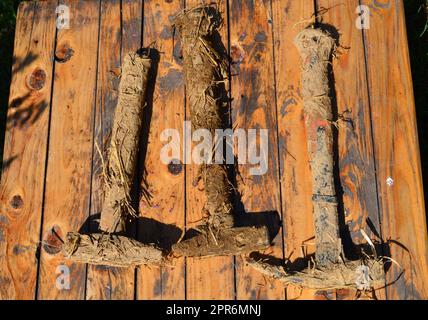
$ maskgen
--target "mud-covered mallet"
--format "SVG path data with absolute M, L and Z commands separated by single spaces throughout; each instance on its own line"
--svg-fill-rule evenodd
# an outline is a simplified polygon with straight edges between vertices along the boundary
M 145 106 L 146 89 L 152 60 L 145 54 L 132 52 L 125 55 L 122 68 L 118 99 L 113 121 L 113 125 L 107 161 L 103 165 L 104 191 L 104 200 L 100 219 L 99 232 L 92 234 L 80 234 L 76 232 L 69 232 L 62 247 L 65 257 L 74 261 L 91 264 L 124 267 L 151 264 L 160 264 L 163 256 L 162 251 L 153 244 L 144 244 L 121 235 L 125 230 L 126 219 L 137 216 L 131 204 L 131 189 L 133 184 L 138 155 L 140 134 L 143 121 L 143 110 Z
M 338 202 L 336 194 L 334 175 L 333 120 L 328 69 L 335 46 L 335 40 L 327 33 L 319 29 L 309 27 L 300 32 L 294 42 L 301 56 L 302 70 L 302 90 L 308 150 L 312 175 L 312 194 L 313 212 L 315 224 L 315 238 L 316 248 L 314 265 L 306 270 L 300 271 L 286 270 L 282 267 L 269 265 L 265 262 L 253 257 L 248 258 L 248 263 L 261 272 L 290 284 L 294 284 L 315 289 L 323 289 L 349 287 L 366 288 L 384 285 L 384 271 L 382 259 L 375 259 L 365 255 L 364 260 L 352 261 L 346 261 L 342 255 L 342 245 L 339 231 L 338 210 Z
M 208 129 L 214 138 L 216 129 L 222 129 L 226 128 L 224 116 L 228 106 L 225 84 L 228 80 L 227 60 L 215 49 L 214 34 L 222 22 L 219 12 L 212 6 L 200 6 L 191 9 L 182 11 L 175 16 L 173 23 L 180 35 L 184 62 L 184 68 L 186 88 L 189 101 L 191 121 L 193 129 Z M 233 198 L 234 194 L 234 188 L 229 178 L 227 165 L 223 164 L 210 164 L 208 159 L 200 168 L 199 180 L 203 180 L 206 198 L 204 210 L 208 217 L 205 224 L 197 228 L 201 234 L 173 245 L 172 250 L 174 254 L 199 257 L 206 256 L 233 255 L 265 249 L 270 243 L 268 228 L 264 226 L 258 227 L 235 227 Z

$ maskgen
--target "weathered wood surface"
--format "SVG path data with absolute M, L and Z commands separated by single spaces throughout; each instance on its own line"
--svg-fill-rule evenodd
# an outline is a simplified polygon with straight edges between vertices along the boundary
M 0 299 L 34 299 L 36 292 L 36 283 L 38 267 L 37 256 L 40 245 L 40 227 L 42 218 L 45 169 L 51 98 L 51 88 L 53 69 L 53 51 L 55 39 L 55 4 L 51 2 L 22 2 L 17 17 L 16 35 L 11 87 L 4 150 L 3 169 L 1 179 L 0 198 Z
M 151 85 L 148 102 L 147 111 L 148 118 L 143 133 L 142 141 L 147 143 L 142 146 L 142 165 L 141 194 L 147 190 L 148 200 L 142 195 L 139 203 L 142 220 L 139 227 L 138 234 L 140 240 L 156 243 L 164 248 L 168 247 L 179 239 L 185 223 L 185 179 L 184 166 L 179 165 L 174 171 L 169 165 L 160 162 L 160 153 L 163 145 L 160 141 L 161 133 L 168 128 L 175 128 L 181 131 L 184 119 L 184 88 L 181 62 L 174 53 L 173 32 L 171 26 L 172 16 L 182 8 L 182 1 L 173 1 L 168 3 L 160 0 L 144 1 L 143 42 L 145 47 L 152 45 L 158 58 L 153 67 L 156 77 L 156 83 Z M 160 268 L 146 267 L 138 270 L 137 299 L 185 299 L 185 258 L 180 258 L 171 262 L 170 266 Z
M 233 0 L 230 4 L 230 36 L 231 48 L 234 52 L 235 62 L 232 71 L 237 74 L 232 77 L 231 88 L 233 100 L 232 105 L 232 119 L 234 128 L 265 128 L 269 129 L 268 139 L 267 170 L 265 174 L 251 176 L 249 170 L 252 165 L 239 165 L 239 171 L 243 180 L 239 190 L 242 196 L 243 209 L 248 213 L 261 214 L 268 212 L 275 212 L 281 216 L 278 156 L 278 144 L 276 111 L 274 62 L 272 34 L 272 16 L 271 5 L 269 1 L 243 1 Z M 262 275 L 246 265 L 241 259 L 237 258 L 236 265 L 237 299 L 285 299 L 285 290 L 278 281 L 265 280 Z M 283 259 L 283 246 L 282 231 L 280 230 L 276 237 L 269 253 L 279 259 Z
M 41 238 L 43 242 L 40 257 L 40 270 L 38 276 L 37 299 L 83 299 L 85 294 L 86 266 L 65 260 L 60 253 L 61 239 L 69 231 L 75 231 L 80 229 L 89 216 L 90 206 L 94 111 L 95 103 L 99 21 L 99 1 L 65 1 L 61 3 L 69 7 L 74 17 L 70 22 L 70 28 L 57 29 L 52 100 L 51 104 L 50 131 L 47 153 L 47 167 L 44 197 L 44 206 Z M 59 275 L 64 276 L 63 285 L 57 283 Z M 67 275 L 69 269 L 69 287 L 67 283 Z
M 389 238 L 395 242 L 390 244 L 391 255 L 405 271 L 396 284 L 387 288 L 387 299 L 428 299 L 428 242 L 418 141 L 410 65 L 403 5 L 403 1 L 385 1 L 381 3 L 364 0 L 363 4 L 370 6 L 372 14 L 370 29 L 364 30 L 364 34 L 368 76 L 368 89 L 370 101 L 376 164 L 378 195 L 382 228 L 382 235 L 385 240 Z M 392 265 L 392 270 L 388 275 L 388 282 L 395 281 L 401 272 L 399 267 Z
M 117 96 L 122 56 L 128 51 L 151 45 L 158 53 L 156 76 L 148 102 L 143 130 L 136 198 L 140 219 L 129 226 L 128 236 L 167 247 L 180 238 L 181 230 L 193 228 L 202 217 L 203 193 L 192 185 L 197 165 L 168 165 L 160 163 L 161 133 L 167 128 L 183 129 L 183 121 L 188 118 L 179 43 L 170 28 L 171 17 L 183 8 L 195 5 L 201 1 L 122 0 L 56 1 L 24 1 L 19 8 L 0 193 L 0 299 L 7 299 L 322 299 L 355 299 L 355 292 L 347 290 L 313 292 L 267 280 L 244 264 L 240 257 L 180 258 L 173 260 L 172 265 L 160 268 L 123 269 L 80 265 L 65 261 L 59 251 L 62 237 L 69 231 L 95 231 L 102 198 L 100 178 L 101 160 L 97 147 L 103 152 L 109 137 Z M 341 222 L 345 243 L 365 243 L 359 230 L 364 230 L 372 239 L 394 240 L 389 245 L 391 256 L 405 271 L 396 283 L 375 293 L 379 299 L 428 299 L 428 245 L 410 66 L 402 1 L 276 0 L 234 1 L 217 0 L 226 23 L 220 31 L 223 44 L 231 57 L 231 121 L 234 128 L 269 128 L 268 172 L 262 176 L 249 175 L 250 165 L 239 165 L 238 189 L 242 194 L 242 211 L 262 217 L 263 212 L 276 211 L 282 219 L 282 225 L 271 248 L 264 253 L 300 264 L 302 258 L 314 252 L 311 183 L 302 108 L 299 55 L 293 43 L 294 37 L 318 15 L 318 22 L 339 33 L 340 52 L 333 62 L 336 115 L 343 119 L 338 126 L 338 163 L 343 201 Z M 69 5 L 71 14 L 70 29 L 55 29 L 57 3 Z M 357 7 L 360 3 L 368 6 L 371 13 L 369 30 L 357 29 Z M 57 282 L 62 269 L 70 271 L 70 289 L 60 289 Z M 393 264 L 386 281 L 394 281 L 402 270 Z

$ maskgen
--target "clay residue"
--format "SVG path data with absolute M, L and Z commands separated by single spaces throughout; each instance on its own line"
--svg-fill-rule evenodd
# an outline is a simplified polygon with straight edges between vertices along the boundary
M 135 211 L 131 205 L 131 189 L 133 184 L 139 148 L 139 140 L 143 119 L 143 109 L 145 106 L 145 97 L 149 72 L 151 61 L 148 57 L 133 52 L 126 55 L 122 66 L 121 80 L 119 87 L 119 96 L 114 118 L 110 144 L 107 161 L 103 164 L 104 182 L 104 199 L 100 224 L 100 230 L 107 232 L 119 232 L 125 230 L 125 219 L 130 215 L 135 215 Z
M 211 229 L 209 225 L 197 227 L 200 233 L 200 235 L 176 244 L 172 246 L 172 252 L 176 255 L 190 257 L 206 257 L 222 255 L 222 256 L 233 255 L 237 255 L 254 251 L 264 250 L 270 245 L 270 241 L 268 229 L 266 226 L 258 227 L 241 227 L 235 228 Z
M 382 259 L 378 259 L 368 258 L 364 260 L 352 261 L 348 261 L 332 264 L 327 268 L 318 267 L 313 265 L 306 269 L 299 271 L 287 270 L 287 266 L 280 266 L 271 264 L 254 256 L 250 256 L 245 261 L 256 270 L 269 277 L 280 281 L 286 285 L 292 285 L 304 288 L 319 290 L 324 290 L 348 288 L 354 288 L 358 290 L 365 290 L 376 289 L 385 286 L 384 263 Z
M 117 267 L 133 267 L 143 265 L 159 265 L 162 263 L 163 255 L 161 250 L 152 244 L 143 244 L 135 240 L 122 236 L 98 233 L 85 235 L 74 232 L 69 232 L 66 238 L 62 248 L 65 257 L 76 262 L 87 263 L 94 265 L 105 265 Z
M 226 58 L 222 56 L 216 48 L 215 34 L 223 22 L 217 10 L 208 6 L 201 6 L 188 10 L 184 10 L 177 14 L 173 22 L 180 35 L 184 61 L 184 69 L 187 94 L 189 98 L 191 122 L 194 130 L 201 129 L 208 129 L 214 138 L 215 129 L 222 129 L 226 127 L 225 118 L 227 111 L 227 94 L 225 88 L 228 78 Z M 228 176 L 226 164 L 210 164 L 211 158 L 201 167 L 199 177 L 205 184 L 206 201 L 204 210 L 208 217 L 208 224 L 215 229 L 232 227 L 234 223 L 233 218 L 233 188 Z

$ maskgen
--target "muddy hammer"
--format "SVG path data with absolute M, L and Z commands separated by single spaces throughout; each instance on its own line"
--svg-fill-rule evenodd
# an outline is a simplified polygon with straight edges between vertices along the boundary
M 315 224 L 315 239 L 316 249 L 314 262 L 305 270 L 293 270 L 288 266 L 278 266 L 270 264 L 254 255 L 248 258 L 248 263 L 262 273 L 285 283 L 313 289 L 331 289 L 352 287 L 362 290 L 366 290 L 384 285 L 384 263 L 382 258 L 373 257 L 366 254 L 359 260 L 350 261 L 344 258 L 339 230 L 338 207 L 338 200 L 335 187 L 334 170 L 333 125 L 332 103 L 329 79 L 329 67 L 336 44 L 334 38 L 326 32 L 318 28 L 308 27 L 300 32 L 294 42 L 301 56 L 302 68 L 302 83 L 303 105 L 307 138 L 307 144 L 312 174 L 312 193 L 313 213 Z
M 214 35 L 222 22 L 219 12 L 212 6 L 199 6 L 194 8 L 182 11 L 174 17 L 174 26 L 180 33 L 184 62 L 184 68 L 187 92 L 189 101 L 192 129 L 207 129 L 214 138 L 216 129 L 224 129 L 226 121 L 225 112 L 228 107 L 225 85 L 228 80 L 228 73 L 227 60 L 216 47 L 217 45 Z M 231 182 L 229 167 L 223 163 L 214 162 L 210 159 L 206 159 L 200 167 L 198 180 L 203 180 L 206 198 L 204 212 L 207 217 L 205 224 L 197 227 L 200 234 L 189 239 L 179 242 L 172 247 L 173 254 L 199 257 L 242 254 L 264 249 L 271 243 L 267 226 L 253 227 L 237 227 L 234 215 L 234 188 Z
M 105 265 L 121 267 L 135 266 L 149 264 L 160 264 L 163 257 L 163 252 L 153 244 L 144 244 L 121 235 L 125 229 L 125 222 L 133 216 L 137 217 L 135 211 L 131 204 L 131 190 L 134 178 L 138 156 L 140 133 L 143 121 L 143 110 L 146 104 L 145 99 L 150 67 L 152 62 L 147 54 L 131 52 L 126 55 L 123 62 L 117 107 L 115 112 L 111 137 L 107 160 L 103 165 L 104 191 L 104 199 L 98 233 L 82 234 L 75 232 L 68 232 L 62 249 L 66 258 L 79 262 L 100 265 Z

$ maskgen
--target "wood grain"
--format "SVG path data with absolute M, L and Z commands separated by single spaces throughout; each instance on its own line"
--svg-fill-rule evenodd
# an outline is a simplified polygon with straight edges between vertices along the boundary
M 234 299 L 235 295 L 233 257 L 212 257 L 208 258 L 187 258 L 187 299 L 202 299 L 209 300 Z M 192 185 L 198 173 L 198 165 L 194 164 L 190 164 L 186 166 L 186 228 L 190 229 L 201 223 L 203 216 L 203 208 L 205 201 L 205 193 Z M 228 38 L 227 33 L 228 29 L 227 12 L 227 1 L 222 0 L 205 2 L 209 3 L 217 3 L 220 11 L 224 20 L 223 27 L 219 31 L 221 38 L 222 44 L 227 50 Z M 186 7 L 191 8 L 202 3 L 200 0 L 186 0 Z M 186 119 L 190 121 L 190 114 L 189 109 L 186 109 Z
M 239 165 L 239 171 L 243 180 L 239 189 L 242 196 L 242 204 L 247 213 L 261 214 L 274 211 L 281 215 L 277 138 L 274 61 L 272 34 L 272 15 L 270 1 L 243 1 L 231 0 L 230 5 L 230 37 L 232 55 L 234 59 L 232 82 L 232 111 L 233 127 L 246 129 L 268 129 L 267 173 L 251 176 L 250 171 L 251 165 Z M 265 279 L 262 275 L 243 263 L 241 259 L 236 260 L 236 277 L 237 299 L 285 299 L 285 290 L 279 282 Z M 283 259 L 283 240 L 281 229 L 275 239 L 269 253 L 279 259 Z M 260 150 L 260 144 L 256 147 Z
M 3 167 L 0 192 L 0 299 L 34 299 L 36 290 L 37 268 L 37 257 L 42 209 L 49 116 L 53 63 L 53 52 L 55 37 L 55 4 L 51 2 L 24 2 L 19 5 L 15 35 L 14 60 L 12 68 L 12 77 L 4 151 Z
M 184 167 L 178 163 L 175 171 L 168 163 L 161 162 L 161 151 L 166 142 L 161 141 L 162 132 L 166 129 L 175 129 L 182 133 L 184 117 L 184 88 L 181 62 L 173 54 L 177 36 L 174 42 L 171 24 L 172 18 L 182 7 L 181 1 L 166 2 L 158 0 L 144 1 L 144 12 L 145 16 L 143 37 L 145 47 L 150 45 L 155 48 L 152 53 L 159 52 L 159 59 L 156 70 L 156 82 L 152 86 L 155 92 L 149 92 L 154 97 L 148 101 L 147 112 L 150 117 L 145 125 L 151 129 L 145 131 L 147 145 L 144 165 L 143 180 L 140 187 L 149 194 L 149 203 L 145 197 L 140 198 L 140 211 L 143 219 L 140 225 L 139 234 L 140 239 L 146 242 L 156 243 L 164 248 L 168 248 L 179 239 L 184 228 L 185 213 L 184 202 L 185 182 Z M 141 268 L 138 272 L 138 299 L 185 299 L 185 258 L 180 258 L 171 261 L 169 266 L 160 268 L 152 267 Z
M 70 29 L 58 29 L 56 52 L 55 75 L 53 87 L 52 106 L 45 195 L 45 202 L 42 232 L 42 240 L 47 243 L 42 246 L 41 254 L 38 295 L 38 299 L 84 299 L 85 290 L 86 266 L 66 261 L 59 250 L 61 243 L 58 238 L 64 237 L 68 231 L 76 231 L 80 229 L 89 216 L 90 202 L 91 169 L 93 138 L 93 134 L 98 42 L 93 39 L 98 39 L 99 21 L 99 1 L 63 1 L 70 9 Z M 62 267 L 63 275 L 69 270 L 70 288 L 58 286 L 57 281 L 61 280 L 60 273 Z M 86 226 L 82 231 L 88 231 Z
M 364 31 L 372 121 L 376 162 L 378 196 L 381 212 L 382 233 L 385 238 L 389 238 L 396 243 L 390 243 L 391 256 L 404 270 L 403 276 L 393 285 L 387 287 L 387 299 L 428 299 L 428 242 L 422 182 L 417 129 L 409 58 L 403 4 L 401 0 L 389 1 L 371 1 L 365 0 L 361 2 L 369 7 L 371 12 L 370 29 Z M 401 270 L 393 264 L 387 275 L 388 281 L 396 280 Z
M 106 150 L 111 132 L 113 118 L 118 98 L 117 91 L 120 79 L 121 53 L 122 38 L 121 29 L 121 5 L 120 0 L 101 1 L 101 8 L 97 81 L 97 95 L 95 113 L 93 157 L 92 162 L 92 169 L 91 218 L 90 232 L 98 232 L 99 215 L 101 211 L 103 201 L 102 164 L 103 159 L 107 159 Z M 88 265 L 86 299 L 93 300 L 129 300 L 134 298 L 134 268 L 127 269 L 110 267 Z
M 142 45 L 142 37 L 143 1 L 141 0 L 121 0 L 122 6 L 121 8 L 122 12 L 122 55 L 123 55 L 130 51 L 136 51 L 140 49 Z

